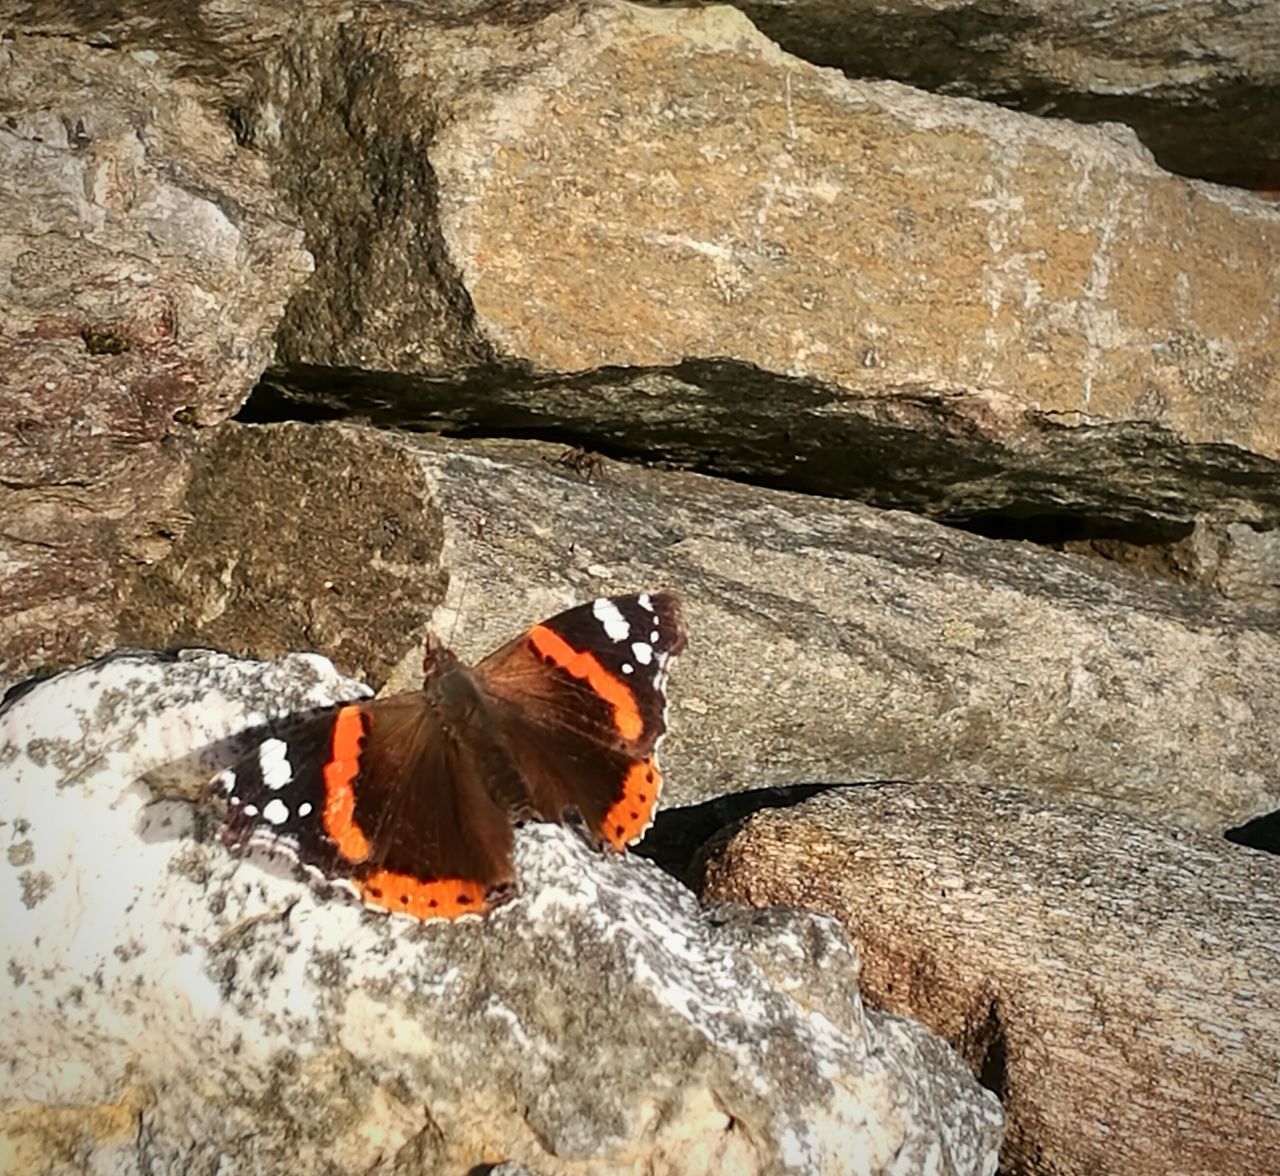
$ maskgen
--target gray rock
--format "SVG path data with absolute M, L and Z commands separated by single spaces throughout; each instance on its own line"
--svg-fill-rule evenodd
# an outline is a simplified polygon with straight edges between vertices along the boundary
M 502 1158 L 548 1176 L 579 1171 L 993 1173 L 1000 1134 L 1000 1107 L 941 1043 L 905 1019 L 866 1015 L 856 994 L 857 958 L 832 921 L 798 913 L 703 912 L 691 894 L 644 860 L 598 856 L 566 829 L 531 825 L 520 834 L 517 857 L 525 893 L 487 919 L 432 924 L 378 915 L 315 888 L 269 858 L 233 858 L 211 834 L 214 814 L 186 801 L 157 797 L 138 777 L 233 737 L 245 720 L 352 692 L 320 658 L 295 658 L 275 666 L 195 652 L 173 660 L 120 657 L 48 680 L 11 700 L 1 715 L 6 816 L 14 837 L 0 881 L 0 922 L 10 983 L 0 1001 L 5 1023 L 22 1029 L 3 1038 L 5 1135 L 27 1140 L 56 1107 L 59 1131 L 39 1138 L 45 1148 L 74 1146 L 85 1168 L 181 1173 L 213 1166 L 265 1173 L 303 1170 L 453 1172 Z
M 962 785 L 840 787 L 793 809 L 758 814 L 709 856 L 704 898 L 802 906 L 838 917 L 862 951 L 864 994 L 875 1006 L 921 1019 L 954 1044 L 1002 1097 L 1010 1118 L 1001 1167 L 1022 1173 L 1121 1172 L 1142 1176 L 1192 1171 L 1212 1176 L 1280 1170 L 1280 915 L 1280 860 L 1226 842 L 1095 809 L 1043 800 L 1018 789 Z
M 345 670 L 408 689 L 418 684 L 421 632 L 432 626 L 468 657 L 480 658 L 532 622 L 592 596 L 666 586 L 682 594 L 691 643 L 673 682 L 673 729 L 662 750 L 669 772 L 666 804 L 689 804 L 752 788 L 843 778 L 1000 781 L 1217 832 L 1280 806 L 1280 691 L 1273 670 L 1280 653 L 1273 615 L 1024 544 L 997 544 L 906 515 L 687 475 L 605 463 L 589 477 L 557 462 L 563 450 L 526 444 L 409 440 L 351 426 L 229 427 L 205 441 L 194 486 L 217 489 L 189 500 L 195 523 L 169 559 L 125 586 L 123 638 L 138 645 L 212 643 L 255 655 L 318 645 Z M 403 673 L 386 670 L 403 653 Z

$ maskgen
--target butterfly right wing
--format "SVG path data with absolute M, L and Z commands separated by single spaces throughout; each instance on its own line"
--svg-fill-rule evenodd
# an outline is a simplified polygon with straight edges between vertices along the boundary
M 482 913 L 516 893 L 511 816 L 483 784 L 488 766 L 473 759 L 485 748 L 446 738 L 420 692 L 375 701 L 354 703 L 285 726 L 214 778 L 228 804 L 222 839 L 233 848 L 255 843 L 286 854 L 310 869 L 356 893 L 368 905 L 426 920 Z

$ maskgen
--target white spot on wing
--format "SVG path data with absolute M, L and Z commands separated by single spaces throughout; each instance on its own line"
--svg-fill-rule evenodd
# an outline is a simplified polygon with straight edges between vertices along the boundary
M 254 818 L 259 815 L 259 811 L 256 805 L 248 804 L 243 807 L 243 813 L 250 818 Z
M 629 663 L 622 663 L 621 668 L 623 673 L 629 675 L 634 672 L 634 667 Z
M 234 771 L 230 769 L 224 769 L 215 776 L 213 782 L 224 792 L 229 794 L 233 792 L 236 781 L 236 777 Z
M 651 598 L 649 594 L 646 592 L 638 595 L 637 600 L 639 606 L 652 614 L 654 611 Z
M 309 816 L 313 809 L 311 802 L 303 802 L 298 807 L 298 815 L 301 817 Z
M 262 814 L 264 818 L 273 825 L 283 824 L 289 818 L 289 808 L 278 798 L 273 798 L 264 806 Z
M 651 646 L 642 642 L 634 642 L 631 646 L 632 651 L 635 658 L 638 663 L 643 666 L 649 665 L 653 658 L 653 650 Z
M 264 784 L 271 790 L 277 790 L 288 784 L 293 778 L 292 768 L 287 757 L 287 746 L 282 740 L 272 738 L 265 741 L 259 748 L 258 754 L 260 769 Z
M 630 627 L 620 611 L 612 601 L 606 598 L 598 598 L 593 602 L 592 611 L 594 616 L 602 625 L 607 635 L 612 641 L 619 642 L 626 640 L 630 633 Z
M 659 633 L 656 628 L 651 632 L 649 640 L 650 642 L 655 643 L 659 640 Z

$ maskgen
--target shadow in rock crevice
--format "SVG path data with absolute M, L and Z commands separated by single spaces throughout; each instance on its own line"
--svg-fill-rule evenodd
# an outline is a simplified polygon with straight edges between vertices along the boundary
M 652 861 L 668 874 L 696 891 L 700 888 L 704 856 L 703 851 L 711 840 L 727 832 L 755 813 L 769 809 L 792 807 L 822 793 L 840 788 L 858 787 L 862 784 L 838 783 L 810 783 L 754 789 L 718 797 L 697 804 L 666 809 L 659 812 L 648 832 L 633 852 Z
M 810 378 L 788 376 L 734 360 L 707 357 L 655 368 L 604 367 L 574 374 L 537 373 L 520 363 L 497 363 L 440 376 L 298 366 L 269 370 L 236 419 L 249 423 L 344 420 L 465 438 L 521 438 L 563 443 L 621 460 L 679 468 L 773 488 L 912 511 L 986 536 L 1054 545 L 1074 539 L 1108 539 L 1139 545 L 1169 545 L 1188 536 L 1201 515 L 1265 527 L 1280 525 L 1280 464 L 1231 445 L 1184 443 L 1173 431 L 1149 421 L 1094 422 L 1026 409 L 1009 422 L 993 417 L 989 400 L 977 392 L 938 389 L 922 384 L 895 384 L 869 391 L 853 391 Z
M 1230 842 L 1272 854 L 1280 855 L 1280 809 L 1257 817 L 1238 826 L 1225 830 L 1224 837 Z

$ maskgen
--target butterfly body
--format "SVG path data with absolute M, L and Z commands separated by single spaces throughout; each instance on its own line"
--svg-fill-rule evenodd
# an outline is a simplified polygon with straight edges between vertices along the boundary
M 483 913 L 518 892 L 513 862 L 514 825 L 531 819 L 576 825 L 602 848 L 621 850 L 639 838 L 651 821 L 662 783 L 654 752 L 665 730 L 666 673 L 686 642 L 676 599 L 667 593 L 645 593 L 582 604 L 534 626 L 471 668 L 434 638 L 428 638 L 422 689 L 388 698 L 353 703 L 285 725 L 214 780 L 228 803 L 222 838 L 232 848 L 256 843 L 280 851 L 374 907 L 423 919 Z

